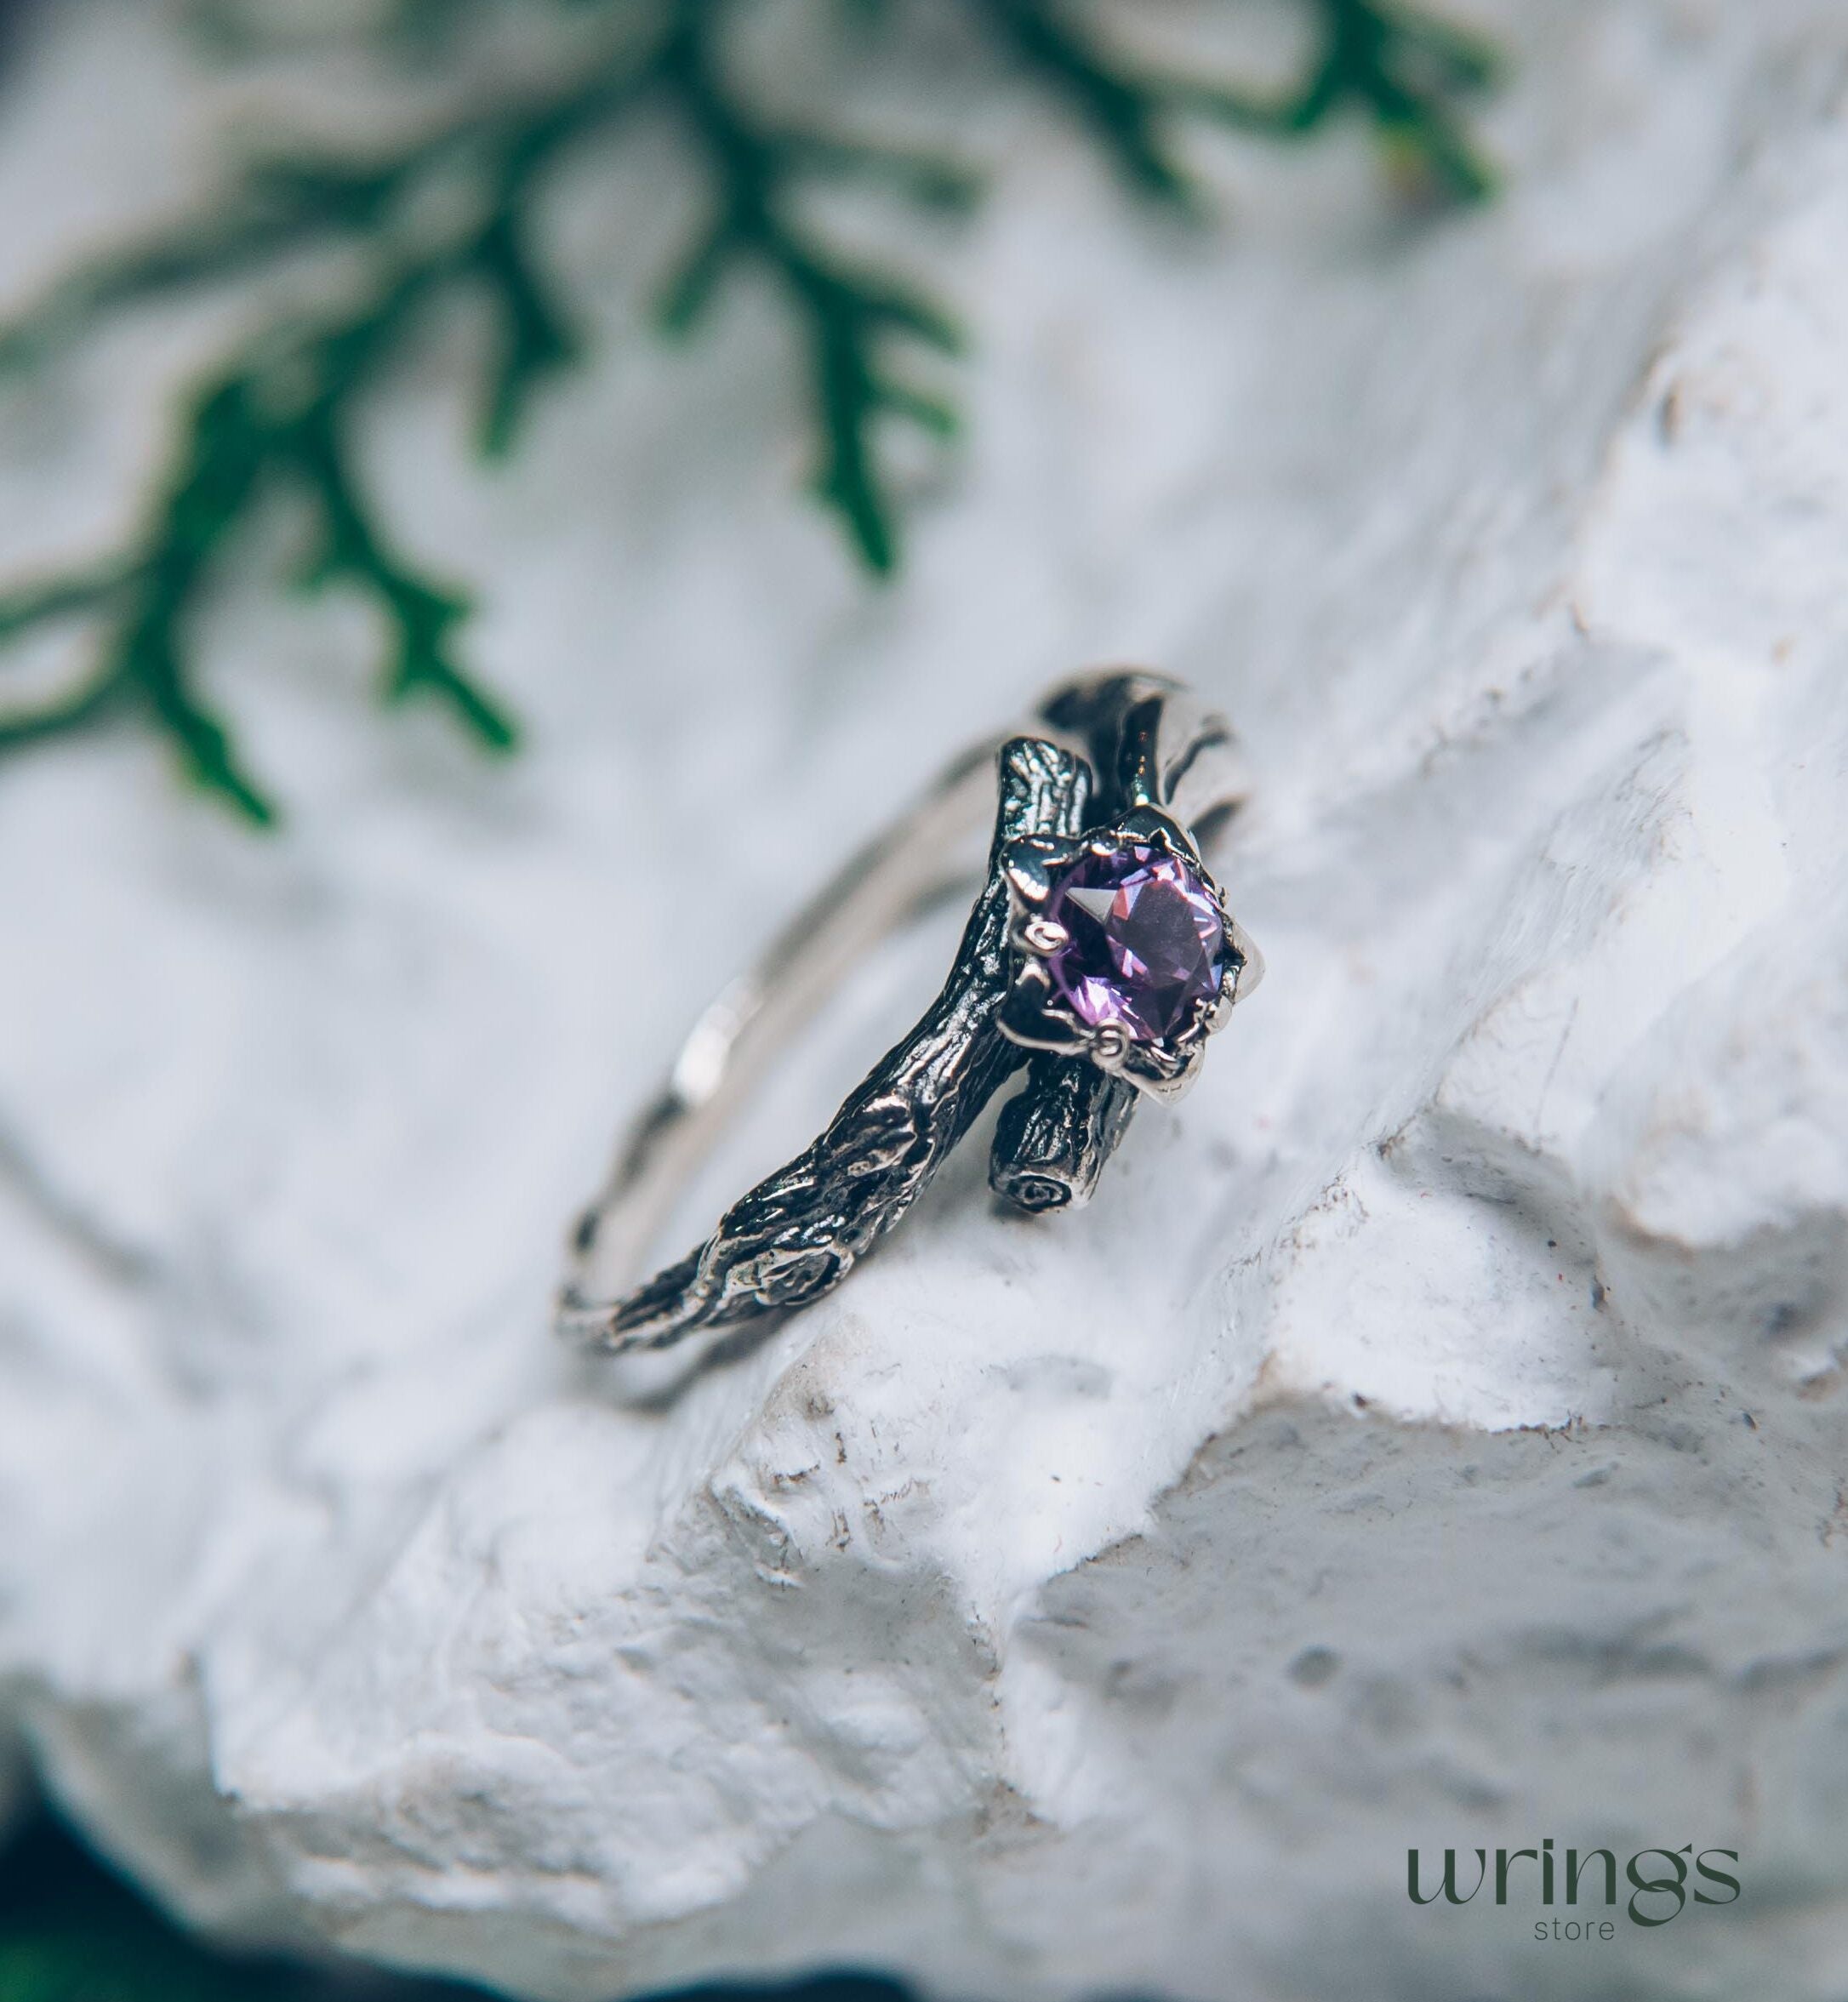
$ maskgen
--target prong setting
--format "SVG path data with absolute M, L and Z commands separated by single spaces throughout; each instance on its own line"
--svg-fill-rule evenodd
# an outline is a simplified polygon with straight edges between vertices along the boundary
M 1092 1032 L 1089 1051 L 1092 1061 L 1106 1070 L 1115 1072 L 1123 1069 L 1132 1046 L 1128 1035 L 1119 1024 L 1109 1024 L 1098 1028 Z
M 1017 915 L 1022 906 L 1038 906 L 1050 895 L 1058 876 L 1084 852 L 1084 844 L 1077 840 L 1051 836 L 1023 836 L 1007 844 L 1001 853 L 1001 866 Z
M 1017 928 L 1017 938 L 1025 950 L 1041 957 L 1046 957 L 1061 950 L 1069 944 L 1070 936 L 1065 927 L 1053 920 L 1042 916 L 1031 916 L 1024 919 Z
M 1251 991 L 1263 965 L 1186 834 L 1172 819 L 1151 806 L 1138 805 L 1114 824 L 1073 841 L 1038 838 L 1011 843 L 1001 859 L 1011 904 L 1010 939 L 1014 953 L 1012 977 L 999 1019 L 1002 1034 L 1024 1047 L 1084 1058 L 1151 1096 L 1172 1101 L 1188 1089 L 1197 1073 L 1206 1038 L 1223 1027 L 1237 1001 Z M 1134 1009 L 1125 1009 L 1129 1019 L 1086 1020 L 1058 964 L 1073 944 L 1073 933 L 1058 914 L 1079 895 L 1072 880 L 1086 874 L 1107 887 L 1087 894 L 1107 900 L 1109 883 L 1139 880 L 1126 872 L 1139 864 L 1144 882 L 1151 873 L 1163 880 L 1170 917 L 1192 918 L 1197 937 L 1213 940 L 1212 981 L 1196 971 L 1190 995 L 1183 982 L 1180 1014 L 1161 1021 L 1159 1030 L 1139 1034 Z

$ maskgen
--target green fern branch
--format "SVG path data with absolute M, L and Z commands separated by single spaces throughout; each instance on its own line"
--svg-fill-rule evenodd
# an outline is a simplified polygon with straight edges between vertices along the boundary
M 305 324 L 284 308 L 258 336 L 218 363 L 177 414 L 171 460 L 128 546 L 106 561 L 0 595 L 0 644 L 74 619 L 95 630 L 91 670 L 73 687 L 38 704 L 0 708 L 0 754 L 136 713 L 167 739 L 193 780 L 259 824 L 277 813 L 192 667 L 197 623 L 237 534 L 272 488 L 305 493 L 321 531 L 312 582 L 341 581 L 371 596 L 391 636 L 383 699 L 434 699 L 488 750 L 514 744 L 514 719 L 464 664 L 456 645 L 470 601 L 402 556 L 356 470 L 351 444 L 359 402 L 432 298 L 454 287 L 476 288 L 490 302 L 497 333 L 481 403 L 482 450 L 505 454 L 538 388 L 578 357 L 582 345 L 534 248 L 534 201 L 545 176 L 574 142 L 647 103 L 671 111 L 710 191 L 710 214 L 661 300 L 665 326 L 690 331 L 733 271 L 754 271 L 773 284 L 802 337 L 817 443 L 814 488 L 870 570 L 889 573 L 898 559 L 898 510 L 880 459 L 884 427 L 895 423 L 949 436 L 956 413 L 906 370 L 907 355 L 959 351 L 957 323 L 898 269 L 841 254 L 804 214 L 803 197 L 815 179 L 855 177 L 920 208 L 964 208 L 977 193 L 972 176 L 955 163 L 761 115 L 727 62 L 728 0 L 659 0 L 650 10 L 605 5 L 619 30 L 548 91 L 470 108 L 377 159 L 299 157 L 256 160 L 208 213 L 83 264 L 0 330 L 0 374 L 21 374 L 66 349 L 91 327 L 160 294 L 251 278 L 308 253 L 342 253 L 370 278 L 344 309 Z M 1126 59 L 1058 0 L 965 0 L 996 47 L 1070 104 L 1127 184 L 1166 202 L 1198 205 L 1176 149 L 1184 122 L 1203 117 L 1283 137 L 1311 133 L 1349 109 L 1370 117 L 1394 156 L 1455 198 L 1475 198 L 1490 183 L 1453 110 L 1456 99 L 1489 79 L 1489 58 L 1474 41 L 1383 0 L 1314 0 L 1322 38 L 1301 87 L 1270 100 L 1191 77 L 1154 75 Z M 437 188 L 459 199 L 433 206 L 459 219 L 433 241 L 425 223 Z M 423 19 L 422 0 L 406 0 L 406 26 Z
M 319 512 L 323 546 L 307 583 L 347 580 L 371 594 L 395 634 L 382 693 L 392 703 L 422 694 L 440 700 L 486 749 L 509 750 L 518 735 L 511 716 L 454 658 L 452 638 L 470 609 L 467 597 L 421 573 L 396 555 L 352 471 L 349 434 L 358 399 L 416 311 L 438 288 L 471 277 L 484 281 L 499 303 L 505 335 L 485 402 L 484 441 L 504 448 L 534 384 L 575 349 L 528 256 L 521 234 L 522 206 L 533 182 L 567 140 L 615 110 L 646 81 L 640 69 L 576 89 L 534 115 L 454 125 L 369 170 L 314 162 L 265 163 L 254 169 L 236 234 L 248 263 L 318 235 L 367 235 L 430 174 L 470 149 L 483 189 L 473 225 L 431 248 L 381 247 L 385 276 L 344 314 L 317 326 L 265 333 L 203 385 L 180 414 L 174 465 L 130 550 L 97 573 L 56 579 L 0 599 L 0 640 L 84 613 L 100 614 L 104 627 L 94 671 L 75 688 L 38 707 L 0 713 L 0 753 L 83 728 L 114 711 L 136 708 L 171 742 L 189 779 L 260 826 L 277 818 L 274 799 L 245 767 L 226 721 L 208 702 L 191 667 L 191 629 L 216 564 L 270 486 L 287 482 L 305 492 Z M 157 288 L 178 261 L 171 247 L 202 239 L 190 226 L 168 242 L 123 257 L 111 274 L 115 298 Z M 71 314 L 74 294 L 68 284 L 0 334 L 0 357 L 17 358 Z
M 876 471 L 873 431 L 882 414 L 901 415 L 943 436 L 955 431 L 955 415 L 948 407 L 890 374 L 883 352 L 894 339 L 909 339 L 953 354 L 961 346 L 961 332 L 946 316 L 899 280 L 841 261 L 797 220 L 790 199 L 801 171 L 824 157 L 836 166 L 891 174 L 897 156 L 830 140 L 822 152 L 813 138 L 780 134 L 743 114 L 724 77 L 713 38 L 714 9 L 693 0 L 682 6 L 662 62 L 662 79 L 708 163 L 716 191 L 716 214 L 665 294 L 661 313 L 669 329 L 685 332 L 700 317 L 728 265 L 752 262 L 772 274 L 805 330 L 823 449 L 815 488 L 845 522 L 864 562 L 877 573 L 890 571 L 897 555 L 893 510 Z M 933 164 L 930 192 L 955 197 L 962 190 L 947 168 Z
M 1481 199 L 1493 190 L 1494 174 L 1468 139 L 1453 108 L 1455 98 L 1486 88 L 1493 81 L 1498 66 L 1486 44 L 1433 20 L 1378 0 L 1320 0 L 1326 19 L 1323 57 L 1291 112 L 1290 125 L 1298 134 L 1310 133 L 1350 106 L 1370 115 L 1392 158 L 1452 199 L 1467 202 Z
M 981 18 L 1026 67 L 1064 97 L 1131 189 L 1188 211 L 1199 208 L 1198 191 L 1177 156 L 1177 135 L 1190 117 L 1277 138 L 1307 137 L 1350 108 L 1371 117 L 1393 159 L 1453 200 L 1475 202 L 1493 191 L 1493 174 L 1467 140 L 1453 101 L 1492 83 L 1497 66 L 1491 51 L 1477 39 L 1386 0 L 1313 0 L 1321 37 L 1304 83 L 1293 91 L 1266 96 L 1218 82 L 1149 70 L 1121 55 L 1059 0 L 971 0 Z

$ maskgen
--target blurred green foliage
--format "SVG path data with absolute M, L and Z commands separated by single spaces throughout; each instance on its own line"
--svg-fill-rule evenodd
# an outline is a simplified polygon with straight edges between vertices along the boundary
M 40 1817 L 0 1849 L 0 2002 L 481 2002 L 482 1991 L 452 1983 L 391 1975 L 356 1961 L 332 1959 L 312 1964 L 280 1957 L 234 1957 L 208 1949 L 168 1922 L 48 1817 Z M 907 2002 L 907 1990 L 881 1978 L 833 1973 L 785 1985 L 748 1988 L 719 1986 L 682 1991 L 672 2002 Z
M 312 1969 L 278 1959 L 237 1959 L 209 1952 L 174 1929 L 48 1817 L 31 1822 L 0 1854 L 0 2002 L 337 2002 L 370 1989 L 379 2002 L 465 2002 L 471 1991 L 434 1983 L 391 1981 L 363 1970 L 351 1976 L 332 1969 Z
M 949 155 L 921 156 L 763 107 L 733 43 L 733 0 L 499 0 L 502 11 L 577 14 L 577 53 L 550 86 L 487 96 L 378 158 L 277 151 L 246 160 L 213 211 L 83 261 L 0 329 L 0 377 L 51 363 L 100 322 L 157 295 L 227 282 L 254 286 L 288 258 L 344 249 L 352 267 L 319 314 L 282 302 L 208 368 L 173 419 L 170 458 L 127 544 L 108 561 L 0 594 L 0 644 L 77 620 L 94 634 L 88 671 L 48 700 L 0 708 L 0 753 L 134 714 L 166 736 L 191 779 L 260 825 L 276 818 L 273 795 L 248 767 L 193 668 L 194 626 L 215 573 L 258 505 L 278 486 L 307 497 L 320 528 L 305 587 L 342 582 L 372 598 L 390 635 L 383 699 L 435 700 L 489 751 L 514 746 L 516 721 L 457 652 L 470 596 L 403 556 L 355 466 L 354 438 L 365 396 L 431 299 L 458 287 L 482 294 L 499 331 L 481 399 L 480 443 L 490 456 L 510 450 L 536 390 L 578 356 L 583 343 L 562 287 L 535 241 L 535 208 L 550 174 L 578 143 L 647 105 L 670 113 L 708 191 L 708 216 L 664 291 L 659 318 L 670 334 L 691 333 L 734 271 L 750 271 L 775 288 L 801 339 L 816 436 L 813 488 L 869 571 L 889 573 L 899 559 L 898 511 L 879 455 L 883 427 L 898 422 L 947 438 L 958 414 L 914 373 L 921 353 L 955 354 L 963 339 L 956 319 L 894 263 L 843 254 L 816 224 L 801 197 L 818 180 L 871 181 L 909 210 L 965 208 L 979 191 L 968 167 Z M 1399 179 L 1427 199 L 1473 202 L 1490 191 L 1491 178 L 1458 119 L 1458 100 L 1492 81 L 1492 58 L 1477 42 L 1393 0 L 1300 0 L 1315 29 L 1310 60 L 1298 86 L 1267 94 L 1132 59 L 1109 34 L 1109 8 L 1055 0 L 957 0 L 979 38 L 1019 83 L 1076 115 L 1128 189 L 1178 214 L 1203 206 L 1179 149 L 1184 128 L 1200 120 L 1290 141 L 1351 113 L 1372 123 Z M 489 0 L 396 0 L 382 32 L 398 51 L 460 37 Z M 867 39 L 862 69 L 907 60 L 894 0 L 856 0 L 841 27 Z M 241 46 L 231 0 L 195 0 L 221 53 Z

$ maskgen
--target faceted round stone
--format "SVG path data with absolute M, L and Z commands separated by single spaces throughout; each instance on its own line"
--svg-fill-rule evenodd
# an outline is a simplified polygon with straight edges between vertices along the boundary
M 1069 940 L 1047 960 L 1056 991 L 1084 1022 L 1094 1027 L 1115 1023 L 1138 1042 L 1164 1041 L 1189 1024 L 1197 1004 L 1218 1000 L 1226 969 L 1226 929 L 1217 903 L 1193 867 L 1161 847 L 1127 843 L 1105 856 L 1087 853 L 1057 881 L 1044 913 L 1065 928 Z

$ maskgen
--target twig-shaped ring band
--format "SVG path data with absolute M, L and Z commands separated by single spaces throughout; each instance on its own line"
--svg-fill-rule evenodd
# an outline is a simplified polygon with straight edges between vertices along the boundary
M 1026 1086 L 1002 1110 L 991 1154 L 990 1184 L 1013 1206 L 1039 1212 L 1085 1202 L 1141 1097 L 1173 1098 L 1195 1075 L 1207 1039 L 1257 984 L 1263 965 L 1201 857 L 1199 841 L 1242 797 L 1230 733 L 1175 682 L 1143 671 L 1106 671 L 1062 686 L 1044 699 L 1025 733 L 984 743 L 955 765 L 920 802 L 857 856 L 699 1018 L 662 1090 L 633 1129 L 602 1195 L 580 1219 L 556 1315 L 562 1334 L 608 1352 L 669 1346 L 691 1332 L 806 1303 L 829 1290 L 902 1218 L 997 1089 L 1024 1066 Z M 640 1285 L 633 1283 L 659 1228 L 738 1102 L 848 967 L 942 880 L 958 836 L 991 798 L 999 782 L 987 872 L 944 988 L 914 1029 L 875 1068 L 811 1146 L 733 1204 L 704 1244 Z

